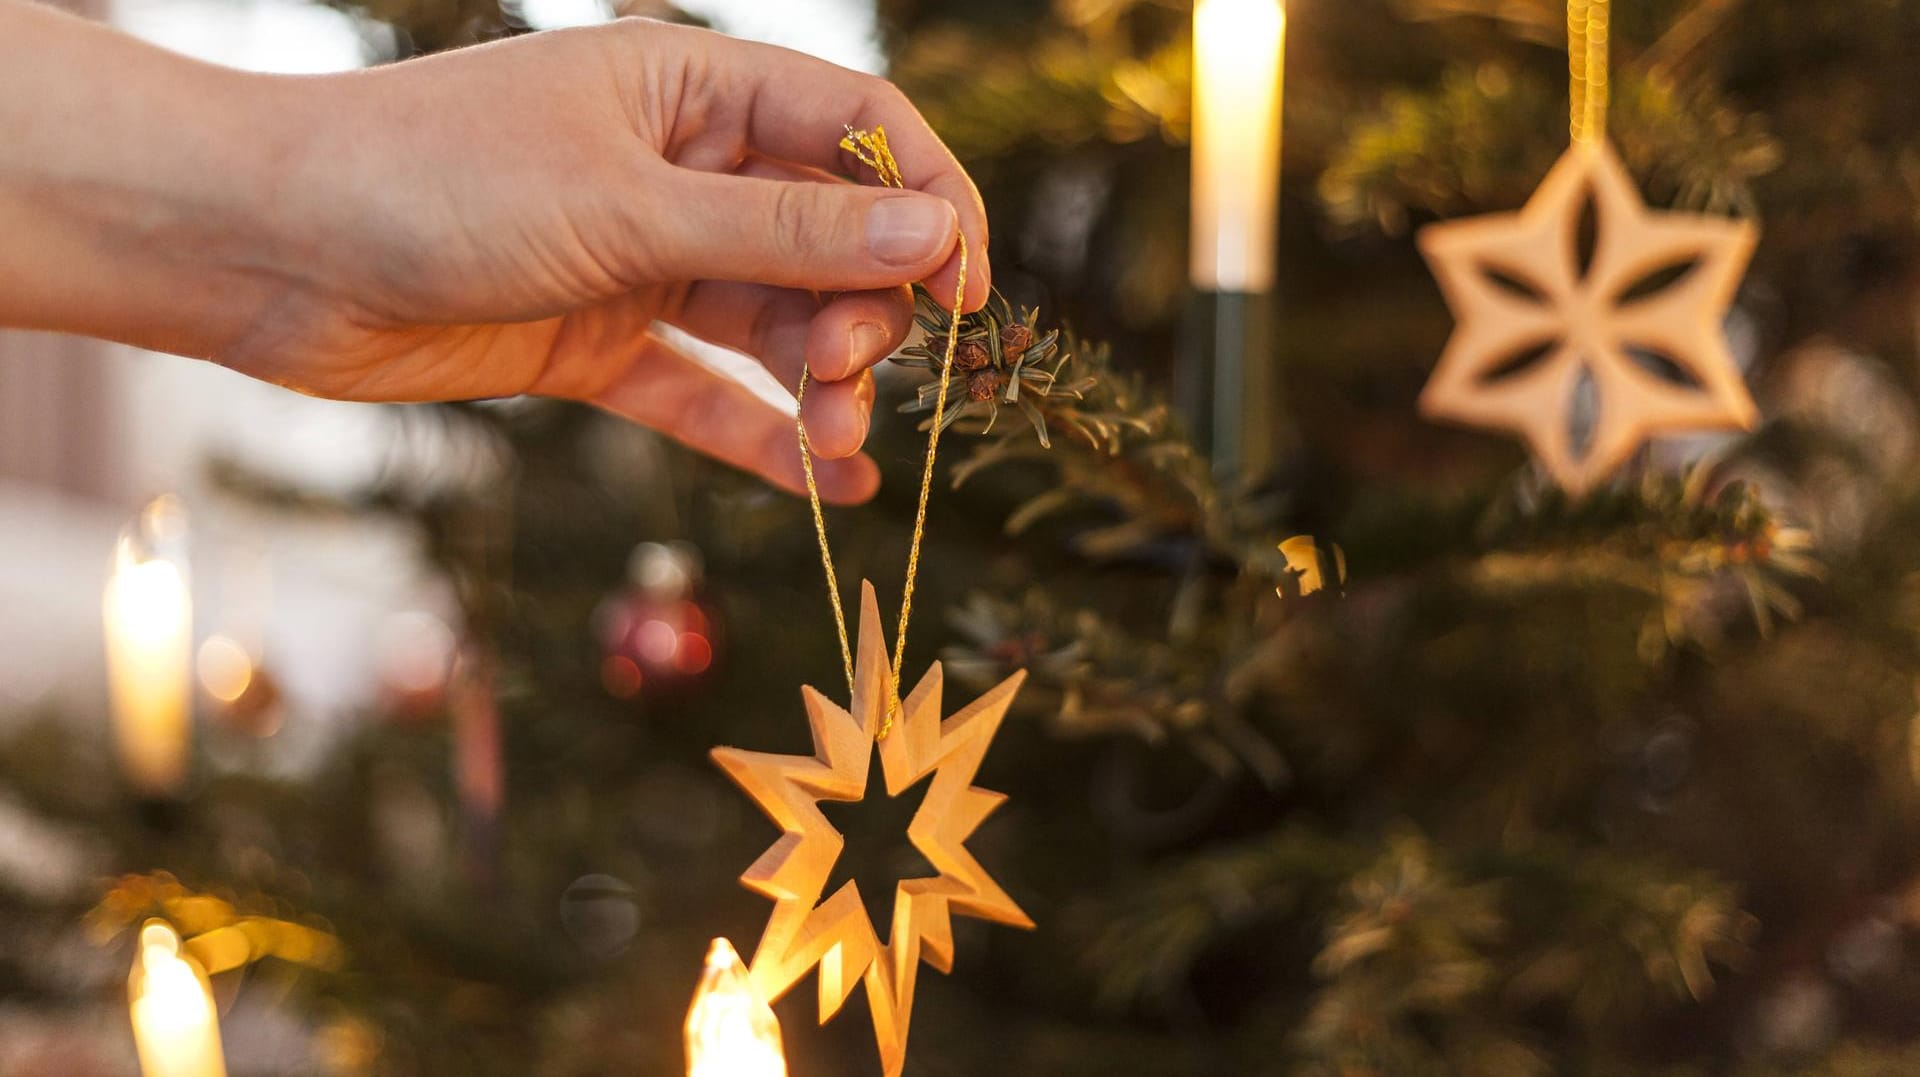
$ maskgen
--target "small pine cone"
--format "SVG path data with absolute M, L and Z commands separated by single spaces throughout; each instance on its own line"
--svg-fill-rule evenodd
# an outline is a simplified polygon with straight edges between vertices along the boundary
M 954 368 L 964 372 L 976 371 L 987 367 L 991 362 L 991 352 L 986 343 L 975 340 L 964 340 L 957 343 L 954 354 L 953 363 Z
M 1000 337 L 1004 356 L 1010 361 L 1018 359 L 1034 342 L 1034 331 L 1024 323 L 1015 323 L 1001 329 Z
M 990 369 L 982 369 L 971 372 L 967 380 L 967 388 L 970 399 L 974 401 L 989 401 L 1005 386 L 1007 380 L 1005 375 Z

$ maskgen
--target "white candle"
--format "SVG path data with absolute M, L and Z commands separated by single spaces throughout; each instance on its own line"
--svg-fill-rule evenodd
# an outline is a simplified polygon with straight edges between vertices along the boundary
M 739 956 L 727 939 L 713 940 L 685 1026 L 688 1077 L 784 1077 L 787 1073 L 778 1021 L 766 1001 L 759 997 Z
M 103 596 L 104 636 L 114 728 L 121 761 L 129 783 L 140 792 L 154 797 L 178 794 L 186 778 L 191 729 L 192 667 L 192 612 L 186 577 L 177 563 L 158 557 L 142 556 L 131 538 L 121 538 Z
M 1194 13 L 1191 279 L 1197 290 L 1259 293 L 1271 290 L 1274 275 L 1286 16 L 1281 0 L 1198 0 Z
M 226 1077 L 215 1005 L 206 973 L 180 947 L 180 938 L 170 925 L 158 920 L 148 922 L 140 931 L 136 955 L 128 983 L 131 1019 L 142 1077 Z

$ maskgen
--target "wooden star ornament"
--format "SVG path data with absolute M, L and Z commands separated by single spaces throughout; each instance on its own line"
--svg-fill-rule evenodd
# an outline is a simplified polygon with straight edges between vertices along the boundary
M 1650 437 L 1680 431 L 1751 428 L 1759 415 L 1730 354 L 1722 326 L 1758 236 L 1749 222 L 1648 209 L 1612 148 L 1604 141 L 1574 143 L 1521 211 L 1432 225 L 1421 231 L 1419 242 L 1458 324 L 1420 400 L 1423 414 L 1472 426 L 1510 430 L 1524 437 L 1548 472 L 1569 492 L 1580 494 L 1612 474 Z M 1591 210 L 1593 235 L 1590 257 L 1582 254 L 1582 219 Z
M 882 946 L 853 881 L 820 900 L 845 841 L 823 814 L 818 802 L 863 800 L 876 739 L 888 712 L 892 677 L 874 589 L 863 581 L 853 698 L 844 710 L 810 687 L 801 689 L 816 752 L 808 757 L 718 748 L 711 755 L 784 833 L 740 878 L 745 886 L 774 900 L 774 909 L 753 957 L 749 973 L 757 994 L 772 1003 L 817 965 L 821 1022 L 834 1017 L 858 983 L 864 979 L 883 1068 L 893 1077 L 903 1068 L 919 963 L 950 973 L 954 954 L 951 911 L 1029 929 L 1033 923 L 965 848 L 965 841 L 1005 797 L 970 785 L 1025 673 L 1018 672 L 954 714 L 942 720 L 942 672 L 937 662 L 904 700 L 889 734 L 876 741 L 888 795 L 895 796 L 931 774 L 930 785 L 908 828 L 908 839 L 939 874 L 899 881 L 888 943 Z

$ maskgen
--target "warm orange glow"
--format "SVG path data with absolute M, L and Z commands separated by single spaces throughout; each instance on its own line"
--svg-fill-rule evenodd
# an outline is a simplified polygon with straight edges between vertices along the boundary
M 778 1022 L 766 1001 L 755 993 L 747 970 L 731 944 L 724 938 L 713 940 L 685 1026 L 688 1077 L 784 1077 L 787 1072 Z
M 119 541 L 102 600 L 104 636 L 113 718 L 121 762 L 130 783 L 145 794 L 163 796 L 177 793 L 185 781 L 191 730 L 192 663 L 192 603 L 181 567 L 166 559 L 142 557 L 129 537 Z
M 685 632 L 680 635 L 675 660 L 676 669 L 682 674 L 691 675 L 703 672 L 711 665 L 712 655 L 712 646 L 705 637 L 693 632 Z
M 1280 0 L 1199 0 L 1194 12 L 1191 276 L 1196 289 L 1231 292 L 1264 292 L 1272 289 L 1277 225 L 1284 51 L 1286 16 Z
M 1294 585 L 1299 595 L 1304 596 L 1318 592 L 1327 586 L 1323 565 L 1322 549 L 1311 535 L 1300 535 L 1288 539 L 1278 544 L 1278 550 L 1285 559 L 1288 567 L 1295 575 Z M 1332 557 L 1332 567 L 1338 578 L 1335 582 L 1336 589 L 1344 587 L 1347 577 L 1347 567 L 1343 549 L 1336 544 L 1329 547 Z M 1276 593 L 1286 598 L 1287 588 L 1283 585 L 1276 587 Z
M 633 660 L 623 655 L 613 655 L 605 658 L 601 665 L 601 677 L 604 689 L 611 695 L 620 699 L 629 699 L 638 694 L 643 682 L 642 672 Z
M 216 635 L 204 641 L 198 651 L 196 666 L 201 686 L 212 698 L 230 705 L 242 698 L 253 681 L 254 671 L 252 660 L 246 649 L 229 637 Z
M 131 1023 L 143 1077 L 225 1077 L 225 1069 L 217 1018 L 209 984 L 203 970 L 181 948 L 181 939 L 169 924 L 154 919 L 141 928 L 134 964 L 128 982 Z
M 684 601 L 678 604 L 679 622 L 682 630 L 704 635 L 708 632 L 709 623 L 705 614 L 698 604 L 690 601 Z

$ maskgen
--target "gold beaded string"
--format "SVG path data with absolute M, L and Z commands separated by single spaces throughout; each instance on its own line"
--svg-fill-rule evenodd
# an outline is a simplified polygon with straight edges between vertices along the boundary
M 955 355 L 967 280 L 968 252 L 964 233 L 958 236 L 958 280 L 949 323 L 939 388 L 932 418 L 912 534 L 891 667 L 887 713 L 875 737 L 882 740 L 890 733 L 900 704 L 899 689 L 905 643 L 918 569 L 937 451 L 948 394 L 948 381 Z M 855 682 L 852 649 L 829 542 L 804 419 L 796 417 L 797 436 L 809 500 L 851 699 Z M 866 132 L 849 128 L 840 145 L 867 166 L 889 187 L 905 188 L 904 180 L 881 127 Z M 802 403 L 811 377 L 804 365 L 796 393 L 796 404 Z
M 1570 85 L 1570 130 L 1574 143 L 1589 143 L 1605 139 L 1609 93 L 1610 0 L 1568 0 L 1568 42 Z

